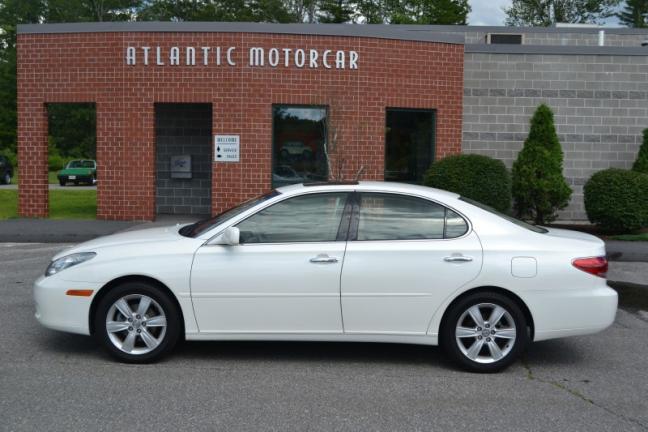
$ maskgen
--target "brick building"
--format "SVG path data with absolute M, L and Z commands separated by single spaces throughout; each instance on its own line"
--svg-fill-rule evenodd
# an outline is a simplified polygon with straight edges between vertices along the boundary
M 419 182 L 430 161 L 461 151 L 482 153 L 502 159 L 510 166 L 527 135 L 529 115 L 543 101 L 555 108 L 558 131 L 565 151 L 565 172 L 576 193 L 562 218 L 583 220 L 582 185 L 593 172 L 611 166 L 629 167 L 638 149 L 641 129 L 648 126 L 648 47 L 641 46 L 648 32 L 636 30 L 576 28 L 526 29 L 450 26 L 290 25 L 223 23 L 95 23 L 77 24 L 23 25 L 18 28 L 18 144 L 21 170 L 18 207 L 22 216 L 46 216 L 48 212 L 47 175 L 47 104 L 86 102 L 97 104 L 98 217 L 105 219 L 154 219 L 157 214 L 213 214 L 272 187 L 295 182 L 339 177 L 352 178 L 363 167 L 362 178 Z

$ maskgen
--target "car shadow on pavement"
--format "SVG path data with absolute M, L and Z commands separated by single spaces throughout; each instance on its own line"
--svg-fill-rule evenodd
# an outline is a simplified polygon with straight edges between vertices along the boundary
M 72 357 L 83 359 L 99 358 L 105 355 L 103 350 L 97 343 L 93 337 L 67 333 L 44 329 L 42 333 L 38 335 L 38 339 L 36 342 L 40 344 L 42 349 L 47 352 L 61 355 L 67 358 Z
M 181 344 L 173 355 L 186 360 L 218 359 L 230 361 L 281 361 L 354 363 L 358 362 L 367 363 L 416 364 L 436 363 L 447 365 L 441 348 L 431 346 L 383 343 L 335 342 L 328 342 L 242 341 L 188 341 Z
M 583 345 L 580 343 L 578 338 L 566 338 L 553 340 L 535 342 L 531 344 L 524 355 L 524 359 L 528 360 L 532 364 L 539 364 L 555 366 L 560 366 L 578 363 L 584 361 Z
M 223 361 L 228 363 L 235 362 L 282 362 L 356 364 L 428 366 L 432 365 L 441 369 L 458 371 L 457 367 L 446 357 L 440 347 L 434 346 L 385 343 L 334 342 L 234 341 L 181 341 L 171 354 L 163 358 L 160 362 L 167 364 Z M 57 354 L 64 357 L 87 360 L 114 361 L 101 347 L 93 337 L 52 331 L 48 331 L 37 339 L 44 351 Z M 569 338 L 565 340 L 556 340 L 536 342 L 531 345 L 524 356 L 523 363 L 561 366 L 581 362 L 584 357 L 579 344 Z

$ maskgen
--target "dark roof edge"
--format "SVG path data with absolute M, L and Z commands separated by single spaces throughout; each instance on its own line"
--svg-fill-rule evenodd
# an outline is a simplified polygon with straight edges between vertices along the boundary
M 648 47 L 629 47 L 607 46 L 570 46 L 542 45 L 520 45 L 498 44 L 465 44 L 465 53 L 482 53 L 505 54 L 533 54 L 556 55 L 597 55 L 620 56 L 648 56 Z
M 523 33 L 581 33 L 592 34 L 597 33 L 601 30 L 608 34 L 630 35 L 639 34 L 648 36 L 648 29 L 644 28 L 610 27 L 597 27 L 593 28 L 583 27 L 547 27 L 505 26 L 482 26 L 460 25 L 399 25 L 400 29 L 411 31 L 451 32 L 468 32 L 503 33 L 512 33 L 516 34 Z
M 262 23 L 222 22 L 94 22 L 89 23 L 31 24 L 22 24 L 17 27 L 17 34 L 95 33 L 112 32 L 219 32 L 230 33 L 234 32 L 333 36 L 361 37 L 456 44 L 464 44 L 464 34 L 449 33 L 415 32 L 393 26 L 383 25 L 325 24 L 284 24 Z

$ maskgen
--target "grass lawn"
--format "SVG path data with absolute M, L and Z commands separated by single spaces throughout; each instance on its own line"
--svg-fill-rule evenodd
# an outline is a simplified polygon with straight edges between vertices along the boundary
M 71 191 L 65 190 L 49 190 L 50 214 L 50 219 L 96 219 L 96 190 Z M 5 219 L 18 217 L 17 210 L 17 201 L 18 197 L 17 190 L 0 190 L 0 220 Z
M 6 189 L 4 190 L 0 190 L 0 220 L 5 219 L 12 218 L 17 216 L 17 190 L 10 190 Z
M 57 171 L 50 171 L 48 174 L 48 180 L 50 184 L 58 184 Z M 14 174 L 12 178 L 11 184 L 18 184 L 19 173 L 17 169 L 14 169 Z
M 643 232 L 645 233 L 631 234 L 627 234 L 611 236 L 609 238 L 613 240 L 632 241 L 648 241 L 648 232 Z

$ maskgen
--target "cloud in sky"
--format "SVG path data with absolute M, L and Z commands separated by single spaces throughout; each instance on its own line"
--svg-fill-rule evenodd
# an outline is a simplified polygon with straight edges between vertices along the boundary
M 472 10 L 468 18 L 468 23 L 471 25 L 504 25 L 504 21 L 506 17 L 503 9 L 510 6 L 512 0 L 471 0 L 470 3 Z

